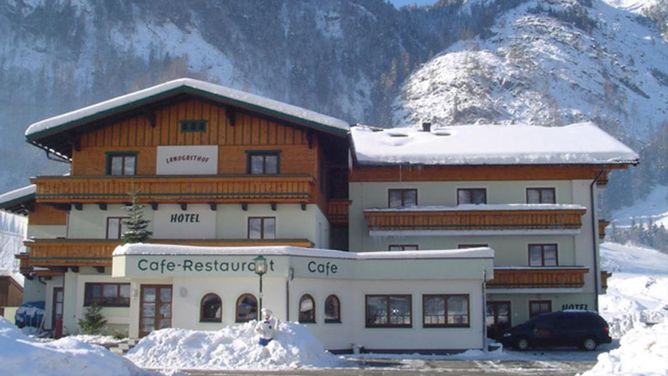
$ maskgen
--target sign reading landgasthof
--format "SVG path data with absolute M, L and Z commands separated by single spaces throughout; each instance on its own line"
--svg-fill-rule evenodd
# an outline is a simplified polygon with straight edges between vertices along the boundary
M 157 146 L 156 175 L 213 175 L 217 174 L 218 156 L 218 145 L 206 145 L 202 146 Z

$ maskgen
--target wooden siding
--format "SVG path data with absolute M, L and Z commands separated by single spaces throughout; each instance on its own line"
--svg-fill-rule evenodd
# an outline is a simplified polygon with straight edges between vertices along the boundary
M 129 202 L 128 192 L 139 192 L 140 201 L 145 202 L 170 203 L 236 203 L 240 202 L 269 203 L 317 203 L 314 177 L 308 176 L 257 176 L 247 175 L 243 176 L 148 176 L 118 177 L 105 176 L 95 177 L 42 177 L 31 179 L 37 185 L 36 198 L 37 203 L 97 203 L 101 202 L 112 203 L 120 203 Z
M 67 225 L 67 211 L 50 205 L 36 205 L 30 210 L 29 217 L 28 215 L 30 225 Z
M 37 266 L 42 267 L 69 266 L 110 267 L 113 250 L 122 243 L 118 240 L 94 239 L 37 239 L 24 242 L 29 249 L 28 253 L 20 256 L 21 264 L 21 272 L 25 274 L 31 271 L 32 267 Z M 292 246 L 309 248 L 313 247 L 313 243 L 306 239 L 274 239 L 270 240 L 228 239 L 212 239 L 208 240 L 196 239 L 191 240 L 177 239 L 152 239 L 149 243 L 162 244 L 178 244 L 200 246 L 232 247 L 265 246 Z
M 486 283 L 489 289 L 504 288 L 580 288 L 584 286 L 584 275 L 588 272 L 588 268 L 544 268 L 546 269 L 532 268 L 502 269 L 495 268 L 494 273 L 494 278 Z
M 148 115 L 138 115 L 93 129 L 79 136 L 78 147 L 73 150 L 72 176 L 87 176 L 104 175 L 106 171 L 106 152 L 137 152 L 137 175 L 154 175 L 156 171 L 156 153 L 158 145 L 219 145 L 218 174 L 246 174 L 246 150 L 281 150 L 281 173 L 306 173 L 317 177 L 318 151 L 318 139 L 314 131 L 274 121 L 244 112 L 231 110 L 204 100 L 190 98 L 155 109 L 147 109 L 147 113 L 154 113 L 155 122 L 153 127 Z M 207 120 L 205 132 L 181 132 L 179 122 L 186 119 Z M 234 113 L 234 124 L 231 124 L 227 111 Z
M 349 182 L 380 182 L 425 181 L 499 181 L 522 180 L 551 180 L 594 179 L 600 171 L 600 166 L 566 165 L 524 166 L 520 165 L 510 166 L 408 166 L 356 166 L 350 171 Z
M 349 221 L 349 208 L 351 201 L 347 199 L 332 199 L 327 202 L 327 217 L 331 225 L 347 225 Z
M 604 219 L 599 219 L 598 222 L 598 229 L 599 239 L 603 240 L 604 239 L 605 239 L 606 234 L 605 229 L 610 223 L 610 222 Z
M 19 284 L 10 276 L 0 276 L 0 307 L 16 307 L 22 304 L 23 296 L 23 287 Z
M 587 211 L 583 209 L 565 209 L 561 210 L 506 210 L 444 211 L 412 211 L 408 210 L 386 211 L 379 211 L 365 210 L 364 214 L 368 224 L 369 230 L 474 230 L 539 229 L 578 229 L 582 227 L 581 217 Z

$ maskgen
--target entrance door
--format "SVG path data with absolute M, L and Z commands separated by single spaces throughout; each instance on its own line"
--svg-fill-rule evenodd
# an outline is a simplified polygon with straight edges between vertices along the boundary
M 172 309 L 172 285 L 141 285 L 141 292 L 139 334 L 142 337 L 154 330 L 171 327 Z
M 511 305 L 509 301 L 488 301 L 486 307 L 486 314 L 487 336 L 490 338 L 497 339 L 502 336 L 503 332 L 511 328 Z
M 53 291 L 52 308 L 52 324 L 53 334 L 54 338 L 60 338 L 62 335 L 63 304 L 64 302 L 64 292 L 63 287 L 54 287 Z

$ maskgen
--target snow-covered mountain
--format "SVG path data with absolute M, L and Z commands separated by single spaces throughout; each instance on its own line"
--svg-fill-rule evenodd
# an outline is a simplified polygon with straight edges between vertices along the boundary
M 24 143 L 24 127 L 37 120 L 170 79 L 185 76 L 199 78 L 280 100 L 348 120 L 385 126 L 412 124 L 427 116 L 447 123 L 484 122 L 560 124 L 582 119 L 596 120 L 638 149 L 668 117 L 668 53 L 656 24 L 666 12 L 655 12 L 652 20 L 640 15 L 656 5 L 668 9 L 666 0 L 491 0 L 440 0 L 432 7 L 406 7 L 399 9 L 382 0 L 225 1 L 203 0 L 184 3 L 179 0 L 120 2 L 81 0 L 9 0 L 0 4 L 0 117 L 3 136 L 0 140 L 0 154 L 7 163 L 0 164 L 0 192 L 27 184 L 28 175 L 65 172 L 68 166 L 46 162 L 43 152 Z M 637 186 L 654 185 L 649 172 Z M 610 190 L 630 191 L 616 185 L 613 178 Z
M 511 10 L 501 13 L 487 33 L 459 41 L 415 71 L 403 85 L 402 91 L 395 104 L 395 124 L 415 125 L 424 119 L 431 119 L 438 124 L 489 123 L 518 123 L 548 125 L 562 125 L 584 120 L 593 120 L 619 135 L 647 140 L 656 128 L 668 120 L 668 46 L 652 26 L 627 10 L 615 8 L 599 0 L 586 1 L 566 0 L 554 1 L 535 0 L 524 2 Z M 469 1 L 459 12 L 474 12 L 486 1 Z
M 22 252 L 26 249 L 22 242 L 26 239 L 27 223 L 27 218 L 0 211 L 0 275 L 11 275 L 17 280 L 22 283 L 23 277 L 19 272 L 19 264 L 17 259 L 15 259 L 14 255 Z

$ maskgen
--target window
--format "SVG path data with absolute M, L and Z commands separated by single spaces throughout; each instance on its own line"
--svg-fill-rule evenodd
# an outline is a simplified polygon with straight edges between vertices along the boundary
M 469 327 L 470 318 L 469 313 L 469 295 L 423 295 L 423 327 Z
M 315 314 L 315 302 L 312 296 L 308 294 L 304 294 L 301 298 L 299 302 L 299 323 L 316 323 Z
M 182 120 L 179 122 L 180 126 L 181 132 L 205 132 L 206 130 L 207 121 L 205 120 Z
M 389 251 L 405 251 L 418 250 L 418 245 L 413 245 L 406 244 L 404 245 L 389 245 L 388 248 Z
M 488 247 L 488 244 L 459 244 L 458 247 L 458 249 L 477 248 L 486 247 Z
M 247 173 L 255 175 L 273 175 L 279 173 L 279 156 L 278 152 L 248 152 Z
M 487 204 L 486 193 L 486 188 L 478 188 L 472 189 L 468 188 L 466 189 L 457 189 L 457 201 L 458 205 L 465 204 Z
M 331 295 L 326 298 L 325 303 L 325 320 L 324 318 L 325 323 L 341 323 L 340 308 L 340 301 L 336 295 Z
M 526 197 L 527 203 L 532 204 L 552 204 L 556 203 L 556 197 L 554 188 L 527 188 L 526 193 Z
M 129 307 L 130 303 L 130 283 L 85 283 L 85 289 L 84 306 L 89 306 L 94 303 L 99 306 L 106 307 Z
M 254 320 L 258 318 L 258 310 L 257 299 L 251 294 L 243 294 L 237 299 L 236 308 L 236 322 L 239 323 L 248 322 Z
M 547 300 L 538 300 L 536 301 L 529 301 L 529 317 L 532 318 L 538 315 L 543 313 L 547 313 L 552 311 L 551 306 L 551 301 Z
M 365 295 L 366 307 L 366 328 L 381 327 L 412 327 L 412 299 L 411 295 Z
M 275 217 L 248 217 L 248 239 L 275 239 Z
M 558 266 L 558 248 L 557 244 L 529 244 L 529 266 Z
M 417 205 L 417 189 L 388 189 L 388 208 L 397 208 L 408 207 Z
M 200 322 L 222 322 L 222 302 L 221 298 L 217 295 L 213 293 L 208 293 L 202 298 L 200 306 Z
M 106 171 L 107 175 L 118 176 L 126 176 L 135 175 L 136 169 L 136 153 L 107 153 L 107 162 Z
M 107 217 L 106 239 L 120 239 L 122 235 L 127 229 L 127 225 L 123 222 L 129 218 L 126 217 Z

